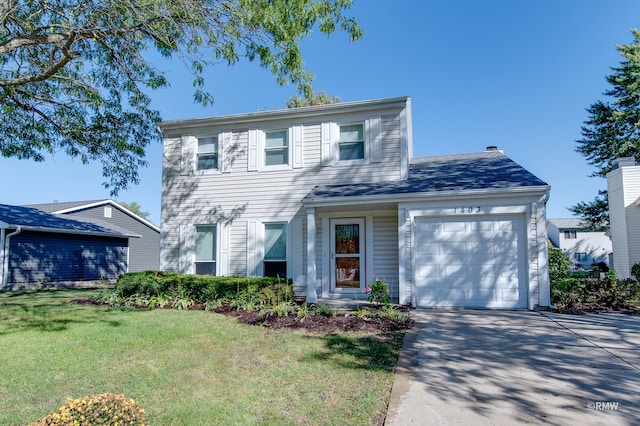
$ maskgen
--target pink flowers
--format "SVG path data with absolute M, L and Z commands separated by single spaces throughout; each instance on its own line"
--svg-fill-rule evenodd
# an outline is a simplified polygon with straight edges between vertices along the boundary
M 369 287 L 369 283 L 366 283 L 365 287 L 362 289 L 362 293 L 370 293 L 372 290 L 370 286 Z

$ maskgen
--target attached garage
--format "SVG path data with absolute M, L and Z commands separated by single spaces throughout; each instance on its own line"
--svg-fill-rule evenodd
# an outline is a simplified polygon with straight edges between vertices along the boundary
M 466 216 L 452 217 L 415 217 L 413 229 L 413 265 L 415 292 L 415 305 L 422 307 L 472 307 L 495 308 L 527 308 L 527 285 L 524 217 L 520 215 L 491 216 Z

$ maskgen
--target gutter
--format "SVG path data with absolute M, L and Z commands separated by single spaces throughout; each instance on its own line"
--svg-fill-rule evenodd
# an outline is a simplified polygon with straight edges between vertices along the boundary
M 545 197 L 549 190 L 549 185 L 541 186 L 517 187 L 517 188 L 458 190 L 445 191 L 401 193 L 354 196 L 344 196 L 320 197 L 310 198 L 301 200 L 304 207 L 327 207 L 351 205 L 369 204 L 375 202 L 396 202 L 401 203 L 431 201 L 438 201 L 463 197 L 469 198 L 471 197 L 478 198 L 491 197 L 502 198 L 516 196 L 534 196 L 542 194 L 541 197 Z
M 9 264 L 10 244 L 10 238 L 21 233 L 22 229 L 19 225 L 15 231 L 9 234 L 4 235 L 2 239 L 2 262 L 1 269 L 2 267 L 1 279 L 2 277 L 1 284 L 3 288 L 6 286 L 8 279 L 8 268 Z M 3 234 L 7 231 L 3 230 Z

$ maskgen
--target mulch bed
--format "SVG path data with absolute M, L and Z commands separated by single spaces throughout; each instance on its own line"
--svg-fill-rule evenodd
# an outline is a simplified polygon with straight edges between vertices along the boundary
M 373 317 L 363 318 L 350 315 L 347 312 L 333 316 L 319 314 L 306 316 L 303 321 L 294 315 L 286 316 L 260 316 L 257 311 L 250 312 L 232 309 L 227 304 L 215 309 L 215 312 L 229 316 L 235 317 L 241 322 L 253 325 L 259 325 L 275 329 L 285 328 L 302 329 L 315 333 L 326 334 L 340 332 L 352 331 L 374 333 L 404 331 L 413 327 L 414 321 L 410 319 L 402 321 L 386 317 Z
M 357 317 L 352 315 L 347 311 L 330 316 L 320 314 L 310 315 L 302 320 L 294 314 L 288 316 L 266 315 L 262 316 L 256 311 L 250 312 L 231 308 L 229 304 L 224 304 L 214 310 L 214 312 L 235 318 L 240 322 L 252 325 L 257 325 L 275 329 L 287 328 L 292 329 L 299 329 L 320 334 L 330 334 L 340 332 L 355 332 L 376 333 L 403 332 L 413 327 L 414 321 L 410 318 L 403 321 L 386 317 L 373 317 L 376 311 L 374 307 L 367 308 L 372 315 L 366 318 Z M 90 299 L 75 299 L 68 303 L 101 306 L 103 305 Z M 205 304 L 198 303 L 190 306 L 188 310 L 205 310 Z M 146 306 L 129 306 L 134 309 L 146 309 Z M 404 313 L 410 316 L 410 310 L 405 308 Z

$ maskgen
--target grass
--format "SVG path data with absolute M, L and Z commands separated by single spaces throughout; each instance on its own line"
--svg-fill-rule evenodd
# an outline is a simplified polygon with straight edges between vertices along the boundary
M 402 335 L 394 333 L 379 335 L 339 334 L 326 336 L 312 335 L 301 331 L 275 330 L 241 324 L 232 318 L 210 312 L 166 310 L 138 311 L 114 309 L 64 303 L 72 299 L 88 297 L 94 291 L 88 290 L 0 293 L 0 424 L 27 424 L 57 409 L 69 399 L 105 392 L 122 393 L 138 402 L 144 409 L 150 424 L 163 425 L 226 424 L 381 424 L 385 416 Z

